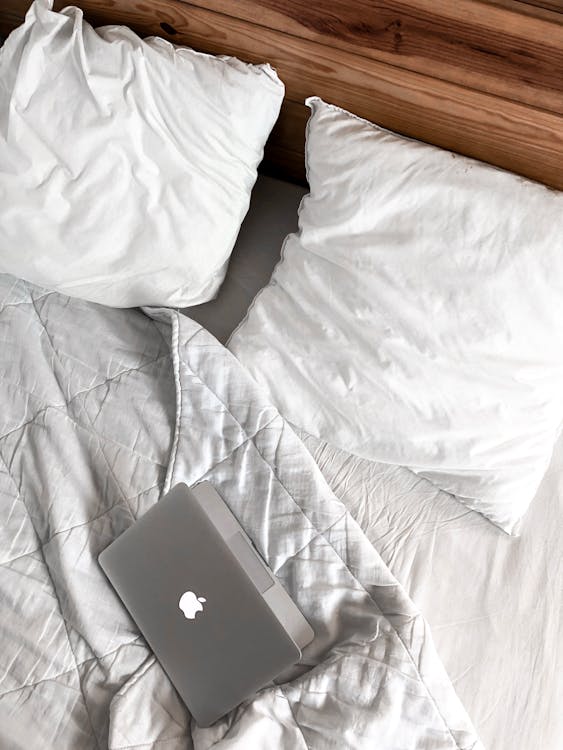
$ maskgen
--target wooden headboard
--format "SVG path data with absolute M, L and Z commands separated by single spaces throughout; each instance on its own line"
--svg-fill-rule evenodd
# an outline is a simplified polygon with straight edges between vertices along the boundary
M 127 24 L 143 36 L 154 34 L 207 52 L 231 54 L 252 62 L 268 61 L 275 67 L 286 86 L 286 98 L 281 115 L 267 149 L 264 169 L 296 180 L 304 180 L 303 152 L 305 123 L 309 113 L 302 101 L 312 93 L 391 129 L 500 166 L 563 190 L 563 0 L 494 0 L 265 0 L 76 0 L 93 26 L 115 23 Z M 0 36 L 21 23 L 30 0 L 0 0 Z M 68 4 L 57 0 L 56 9 Z

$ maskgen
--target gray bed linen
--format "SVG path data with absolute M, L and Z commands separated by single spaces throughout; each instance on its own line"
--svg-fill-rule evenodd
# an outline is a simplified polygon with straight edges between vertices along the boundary
M 438 658 L 426 623 L 327 484 L 307 450 L 231 354 L 196 323 L 172 310 L 147 311 L 110 309 L 47 292 L 8 276 L 0 276 L 0 747 L 9 748 L 221 748 L 230 750 L 355 748 L 402 749 L 482 748 Z M 213 482 L 314 627 L 317 637 L 304 653 L 301 665 L 207 730 L 197 728 L 99 568 L 96 555 L 179 480 L 192 484 L 204 479 Z

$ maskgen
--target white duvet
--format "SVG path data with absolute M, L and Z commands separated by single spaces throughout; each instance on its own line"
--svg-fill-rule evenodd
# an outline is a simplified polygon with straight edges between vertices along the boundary
M 0 415 L 0 682 L 1 746 L 13 748 L 130 748 L 134 747 L 271 749 L 276 748 L 481 749 L 481 745 L 437 657 L 426 623 L 340 501 L 332 493 L 307 450 L 231 354 L 197 324 L 169 310 L 152 313 L 108 309 L 43 291 L 6 275 L 0 278 L 0 365 L 2 409 Z M 312 624 L 317 635 L 288 682 L 267 687 L 211 729 L 198 730 L 100 570 L 96 555 L 177 481 L 196 482 L 204 478 L 214 483 Z

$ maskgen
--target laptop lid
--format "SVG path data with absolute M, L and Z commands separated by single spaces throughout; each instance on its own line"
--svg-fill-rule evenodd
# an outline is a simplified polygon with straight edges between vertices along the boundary
M 178 485 L 98 556 L 100 564 L 199 726 L 207 726 L 249 697 L 300 658 L 300 650 L 261 595 L 198 501 L 185 485 Z
M 256 587 L 295 643 L 302 649 L 312 641 L 315 632 L 276 576 L 267 565 L 238 521 L 214 486 L 205 481 L 193 486 L 190 490 L 238 560 Z

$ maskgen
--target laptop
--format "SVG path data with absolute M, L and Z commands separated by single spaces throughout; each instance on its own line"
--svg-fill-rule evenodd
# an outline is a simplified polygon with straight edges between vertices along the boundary
M 315 637 L 311 626 L 263 560 L 228 507 L 210 483 L 202 483 L 191 489 L 184 484 L 177 485 L 99 555 L 99 563 L 199 726 L 206 728 L 300 660 L 301 650 Z

